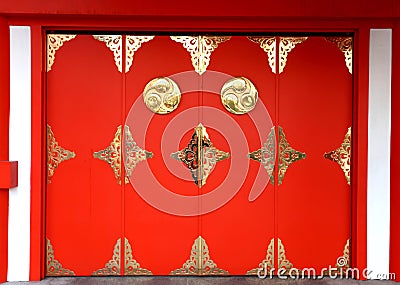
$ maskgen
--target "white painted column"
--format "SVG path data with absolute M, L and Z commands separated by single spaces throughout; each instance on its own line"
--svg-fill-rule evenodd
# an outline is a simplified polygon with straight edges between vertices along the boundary
M 391 123 L 391 103 L 392 31 L 391 29 L 370 29 L 369 79 L 369 104 L 368 127 L 368 166 L 367 199 L 367 268 L 371 274 L 368 278 L 375 279 L 379 279 L 378 274 L 385 274 L 389 273 L 389 251 L 390 229 L 390 145 Z
M 31 145 L 31 52 L 30 27 L 12 26 L 10 28 L 10 129 L 9 142 L 10 152 L 9 154 L 10 160 L 15 160 L 19 162 L 18 177 L 18 187 L 9 190 L 9 221 L 8 244 L 8 281 L 29 281 L 30 253 L 30 201 Z

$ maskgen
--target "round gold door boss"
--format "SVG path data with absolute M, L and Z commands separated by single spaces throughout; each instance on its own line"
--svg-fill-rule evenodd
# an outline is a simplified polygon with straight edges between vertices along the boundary
M 228 80 L 223 86 L 221 92 L 221 100 L 225 108 L 230 112 L 234 114 L 245 114 L 252 110 L 255 106 L 257 102 L 258 98 L 258 92 L 256 88 L 252 82 L 248 79 L 244 77 L 238 77 Z
M 180 102 L 181 97 L 181 93 L 177 84 L 171 79 L 167 77 L 160 77 L 152 80 L 146 85 L 143 92 L 143 96 L 144 102 L 149 110 L 155 113 L 160 114 L 167 114 L 175 110 Z

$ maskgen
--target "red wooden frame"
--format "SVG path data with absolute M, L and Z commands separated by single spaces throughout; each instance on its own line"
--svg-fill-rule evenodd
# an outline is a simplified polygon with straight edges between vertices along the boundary
M 134 18 L 118 18 L 106 16 L 100 17 L 81 17 L 59 16 L 55 18 L 50 15 L 40 20 L 33 16 L 15 18 L 10 20 L 10 25 L 30 25 L 32 41 L 32 182 L 31 195 L 32 199 L 31 212 L 31 247 L 30 280 L 39 280 L 44 277 L 45 263 L 44 199 L 46 154 L 45 145 L 45 130 L 46 114 L 44 81 L 45 77 L 45 50 L 44 35 L 47 30 L 98 30 L 178 32 L 244 32 L 248 33 L 261 32 L 348 32 L 354 32 L 354 89 L 353 122 L 354 126 L 353 147 L 353 161 L 352 186 L 353 192 L 352 231 L 353 249 L 352 247 L 353 266 L 362 269 L 366 267 L 366 205 L 368 122 L 368 64 L 369 30 L 372 26 L 371 22 L 367 22 L 355 20 L 332 20 L 295 18 L 302 15 L 292 8 L 290 18 L 271 18 L 262 16 L 254 17 L 235 17 L 234 11 L 230 16 L 229 12 L 219 17 L 214 16 L 189 18 L 185 16 L 174 17 L 162 16 L 160 12 L 154 12 L 159 16 L 145 16 Z M 375 20 L 373 27 L 392 27 L 392 21 Z M 267 9 L 266 4 L 257 3 Z M 388 16 L 387 12 L 382 12 L 382 16 Z M 396 13 L 400 13 L 400 7 L 397 8 Z M 102 5 L 103 12 L 108 10 Z M 351 11 L 357 11 L 360 5 Z M 330 9 L 323 7 L 326 11 Z
M 399 77 L 400 71 L 400 54 L 393 51 L 392 82 L 392 126 L 391 147 L 391 225 L 390 262 L 390 272 L 396 273 L 396 281 L 400 281 L 400 223 L 400 181 L 398 173 L 400 166 L 400 161 L 398 158 L 400 154 L 400 149 L 397 147 L 400 143 L 400 133 L 399 129 L 400 119 L 400 84 L 399 80 L 395 80 Z M 397 24 L 393 32 L 393 45 L 392 50 L 397 52 L 400 48 L 400 26 Z
M 2 45 L 0 45 L 0 160 L 7 162 L 3 162 L 10 172 L 11 170 L 11 166 L 8 161 L 9 157 L 9 125 L 10 103 L 9 90 L 10 92 L 10 74 L 9 69 L 10 55 L 9 34 L 8 23 L 4 18 L 0 18 L 0 37 L 2 41 Z M 9 193 L 8 188 L 12 187 L 7 181 L 3 181 L 0 186 L 0 283 L 6 280 L 8 260 L 8 254 L 7 250 L 8 244 L 8 207 Z M 12 182 L 11 173 L 7 174 L 0 170 L 1 176 L 6 176 L 7 178 L 11 178 L 8 182 Z

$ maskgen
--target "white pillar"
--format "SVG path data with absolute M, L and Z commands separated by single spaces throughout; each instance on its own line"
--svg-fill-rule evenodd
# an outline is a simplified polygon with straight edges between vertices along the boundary
M 379 279 L 378 274 L 385 274 L 389 273 L 389 251 L 390 229 L 390 145 L 391 123 L 391 102 L 392 30 L 390 29 L 370 29 L 369 77 L 369 103 L 368 126 L 368 171 L 367 194 L 367 266 L 368 270 L 371 274 L 368 278 L 375 279 Z
M 8 281 L 29 281 L 30 253 L 30 193 L 31 143 L 31 52 L 30 27 L 12 26 L 10 29 L 10 117 L 9 154 L 10 160 L 15 160 L 19 162 L 18 177 L 18 187 L 9 190 L 9 221 L 8 244 Z

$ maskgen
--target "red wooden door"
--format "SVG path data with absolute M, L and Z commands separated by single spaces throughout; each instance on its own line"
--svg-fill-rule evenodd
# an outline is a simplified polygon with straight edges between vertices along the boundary
M 113 140 L 118 127 L 122 121 L 122 89 L 120 72 L 116 68 L 113 55 L 105 43 L 87 35 L 70 36 L 64 35 L 48 35 L 48 42 L 47 86 L 48 158 L 48 180 L 46 198 L 47 275 L 90 275 L 103 266 L 109 259 L 113 249 L 122 232 L 122 214 L 120 210 L 123 202 L 122 193 L 111 166 L 115 168 L 118 163 L 112 154 L 107 162 L 94 157 L 94 153 L 106 149 Z
M 339 149 L 351 123 L 352 84 L 339 41 L 320 37 L 296 38 L 229 36 L 137 36 L 133 35 L 96 37 L 79 35 L 57 51 L 57 58 L 47 76 L 48 108 L 48 122 L 57 143 L 48 143 L 51 180 L 47 188 L 46 235 L 49 241 L 47 275 L 137 275 L 149 274 L 166 275 L 238 275 L 263 273 L 265 268 L 271 274 L 277 274 L 272 269 L 314 267 L 318 269 L 335 263 L 350 236 L 350 188 L 338 162 L 348 163 L 346 153 L 350 148 L 350 138 L 345 142 L 341 153 L 329 151 Z M 346 171 L 351 166 L 342 164 Z M 57 50 L 62 46 L 56 41 Z
M 351 49 L 351 38 L 341 37 L 280 37 L 280 72 L 278 78 L 278 116 L 280 151 L 283 155 L 282 164 L 278 172 L 276 227 L 281 244 L 278 249 L 280 262 L 288 261 L 285 265 L 290 267 L 289 262 L 296 268 L 314 268 L 319 275 L 322 268 L 346 266 L 350 266 L 349 253 L 350 225 L 351 218 L 350 209 L 351 188 L 350 183 L 350 161 L 352 110 L 352 90 L 351 55 L 342 53 Z

